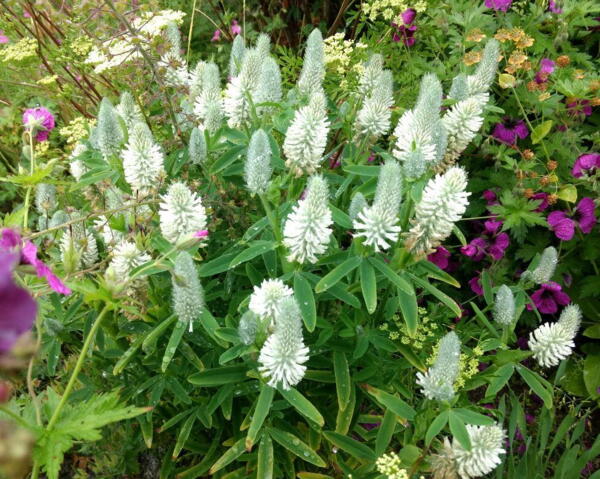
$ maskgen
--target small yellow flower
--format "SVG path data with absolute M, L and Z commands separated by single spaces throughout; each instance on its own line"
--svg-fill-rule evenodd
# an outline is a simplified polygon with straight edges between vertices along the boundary
M 58 78 L 58 75 L 49 75 L 51 76 L 47 76 L 40 79 L 35 83 L 37 83 L 41 85 L 49 85 L 53 83 L 55 83 Z
M 513 51 L 510 56 L 508 60 L 508 63 L 512 65 L 519 66 L 523 64 L 528 58 L 523 52 L 519 51 Z
M 466 40 L 470 42 L 474 42 L 478 43 L 482 41 L 487 36 L 478 28 L 476 28 L 467 33 Z
M 581 79 L 585 78 L 585 71 L 580 69 L 576 69 L 573 73 L 573 78 L 582 80 Z
M 540 101 L 544 101 L 551 97 L 551 94 L 548 92 L 543 92 L 538 96 L 538 100 Z
M 511 40 L 511 33 L 508 29 L 500 28 L 494 36 L 499 42 L 503 43 L 507 41 Z
M 17 62 L 36 56 L 38 47 L 38 43 L 36 39 L 30 38 L 23 38 L 15 43 L 9 45 L 0 50 L 0 57 L 4 63 Z
M 468 66 L 470 66 L 476 64 L 480 62 L 482 57 L 482 53 L 480 50 L 476 51 L 472 50 L 472 51 L 466 53 L 463 58 L 463 63 Z

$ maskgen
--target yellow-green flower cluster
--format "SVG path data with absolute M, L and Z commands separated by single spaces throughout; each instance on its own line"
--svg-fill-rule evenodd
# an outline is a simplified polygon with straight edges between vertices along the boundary
M 362 62 L 364 58 L 367 47 L 367 45 L 361 42 L 355 42 L 351 40 L 345 40 L 344 33 L 338 33 L 325 39 L 324 42 L 325 62 L 328 68 L 344 78 L 340 81 L 340 88 L 347 89 L 349 81 L 347 77 L 353 77 L 357 78 L 362 72 L 364 68 Z
M 398 455 L 394 452 L 390 452 L 389 454 L 384 454 L 377 459 L 376 464 L 377 470 L 381 473 L 386 475 L 388 479 L 410 479 L 406 470 L 401 468 L 401 461 Z
M 399 17 L 407 8 L 412 8 L 418 12 L 422 12 L 425 11 L 427 4 L 426 0 L 417 0 L 413 2 L 408 2 L 404 0 L 373 0 L 362 3 L 362 8 L 363 12 L 369 20 L 374 21 L 380 18 L 386 21 L 402 24 L 401 20 Z
M 479 372 L 478 365 L 479 367 L 479 359 L 483 354 L 483 350 L 478 346 L 472 350 L 472 354 L 468 355 L 464 353 L 461 353 L 459 363 L 459 373 L 454 384 L 455 389 L 462 388 L 468 380 Z
M 4 63 L 17 62 L 36 56 L 38 45 L 37 40 L 32 38 L 23 38 L 17 42 L 9 45 L 0 50 L 0 57 Z
M 46 76 L 36 81 L 38 82 L 35 82 L 41 85 L 49 85 L 55 83 L 58 78 L 58 75 L 48 75 L 50 76 Z
M 79 57 L 83 57 L 88 55 L 91 50 L 93 46 L 93 42 L 91 38 L 87 35 L 83 35 L 76 38 L 70 43 L 69 47 L 72 52 Z
M 60 128 L 59 134 L 66 139 L 67 143 L 72 144 L 76 143 L 82 139 L 88 136 L 89 132 L 89 128 L 95 125 L 96 121 L 95 119 L 88 119 L 82 116 L 80 116 L 72 120 L 67 126 Z
M 384 331 L 388 331 L 389 338 L 394 341 L 399 340 L 402 344 L 407 345 L 416 350 L 421 350 L 426 342 L 433 341 L 439 336 L 438 325 L 428 315 L 426 308 L 419 307 L 418 312 L 420 319 L 415 336 L 409 336 L 405 321 L 398 315 L 394 315 L 392 323 L 385 323 L 380 326 L 380 330 Z

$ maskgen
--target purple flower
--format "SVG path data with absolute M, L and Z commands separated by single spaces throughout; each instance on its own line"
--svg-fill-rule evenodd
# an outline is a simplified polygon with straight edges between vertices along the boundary
M 534 200 L 535 201 L 539 199 L 540 203 L 534 211 L 539 212 L 541 212 L 545 210 L 549 205 L 548 198 L 549 194 L 542 192 L 534 194 L 530 198 L 530 200 Z
M 547 58 L 543 58 L 540 63 L 540 70 L 536 73 L 535 79 L 536 83 L 540 84 L 545 83 L 550 75 L 554 72 L 555 68 L 555 62 Z
M 3 30 L 0 30 L 0 44 L 4 44 L 9 43 L 9 38 L 5 35 Z
M 36 317 L 37 311 L 37 307 L 36 303 L 27 291 L 15 284 L 12 273 L 14 268 L 18 261 L 18 255 L 7 251 L 0 251 L 0 306 L 2 313 L 0 316 L 0 353 L 5 353 L 11 349 L 17 340 L 22 334 L 31 329 Z
M 54 117 L 50 111 L 43 107 L 39 107 L 25 110 L 23 117 L 23 123 L 26 129 L 35 135 L 35 139 L 40 142 L 47 141 L 50 132 L 55 126 L 55 121 Z
M 238 24 L 237 20 L 233 20 L 230 27 L 232 35 L 237 35 L 241 34 L 242 30 L 241 26 Z
M 221 36 L 221 32 L 222 33 L 220 29 L 216 29 L 218 30 L 215 30 L 211 39 L 211 42 L 215 42 L 220 41 Z
M 548 8 L 551 12 L 556 14 L 560 14 L 563 12 L 562 8 L 560 8 L 557 2 L 553 0 L 550 0 L 549 3 Z
M 195 232 L 193 236 L 196 238 L 203 238 L 208 237 L 209 233 L 208 230 L 199 230 Z
M 406 9 L 401 15 L 402 20 L 405 25 L 409 25 L 413 23 L 415 19 L 416 15 L 416 10 L 415 10 L 411 8 Z
M 588 172 L 592 173 L 595 169 L 600 169 L 600 153 L 587 153 L 579 156 L 574 165 L 572 171 L 572 175 L 577 178 L 583 177 L 584 173 L 588 174 Z
M 511 5 L 512 4 L 512 0 L 485 0 L 485 5 L 487 8 L 491 8 L 497 11 L 501 11 L 506 12 Z
M 53 290 L 61 294 L 68 295 L 71 291 L 51 270 L 47 265 L 37 258 L 37 246 L 30 241 L 26 241 L 22 245 L 22 240 L 19 234 L 13 230 L 7 228 L 2 231 L 0 237 L 0 253 L 8 253 L 15 254 L 22 264 L 30 264 L 35 268 L 38 277 L 44 277 Z
M 529 133 L 527 126 L 523 120 L 513 120 L 506 117 L 503 122 L 496 124 L 492 133 L 492 136 L 502 143 L 513 145 L 516 143 L 517 138 L 523 139 L 527 137 Z
M 579 117 L 584 118 L 592 114 L 592 107 L 590 101 L 586 99 L 576 99 L 566 104 L 568 114 L 574 117 Z
M 445 248 L 443 246 L 439 246 L 433 253 L 427 256 L 427 259 L 443 270 L 447 270 L 449 263 L 449 259 L 451 255 L 449 251 Z
M 487 207 L 488 206 L 498 205 L 499 203 L 497 196 L 497 194 L 492 190 L 487 190 L 483 191 L 482 198 L 486 200 Z
M 595 205 L 592 198 L 586 197 L 581 199 L 577 205 L 573 214 L 571 215 L 564 211 L 554 211 L 548 215 L 547 220 L 551 230 L 555 233 L 556 237 L 562 240 L 567 241 L 571 240 L 575 233 L 575 228 L 578 226 L 582 233 L 589 234 L 592 230 L 596 223 L 595 210 Z
M 495 260 L 500 260 L 503 256 L 510 243 L 509 234 L 500 231 L 503 223 L 500 221 L 487 220 L 484 224 L 484 230 L 479 238 L 473 239 L 468 245 L 461 247 L 461 252 L 475 261 L 482 261 L 487 254 Z
M 483 290 L 479 276 L 476 276 L 469 280 L 468 283 L 472 291 L 479 296 L 483 296 Z
M 541 285 L 539 289 L 534 292 L 531 297 L 536 309 L 543 314 L 555 314 L 558 310 L 558 305 L 567 306 L 570 302 L 570 298 L 567 294 L 563 292 L 561 286 L 555 282 L 549 282 Z M 527 310 L 533 310 L 531 303 L 527 303 Z

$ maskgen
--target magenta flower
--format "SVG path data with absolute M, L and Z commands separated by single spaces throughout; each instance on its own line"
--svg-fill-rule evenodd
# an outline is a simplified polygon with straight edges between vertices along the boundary
M 35 139 L 40 142 L 47 141 L 50 132 L 55 126 L 55 121 L 54 117 L 50 111 L 43 107 L 34 108 L 25 110 L 23 117 L 23 123 L 26 129 L 35 135 Z
M 527 137 L 529 133 L 527 126 L 523 120 L 513 120 L 506 117 L 503 122 L 496 124 L 492 133 L 492 136 L 501 142 L 511 145 L 517 144 L 516 143 L 517 138 L 523 139 Z
M 449 260 L 451 253 L 447 249 L 440 245 L 434 252 L 427 256 L 427 259 L 443 270 L 447 270 L 449 265 Z
M 237 20 L 234 19 L 231 24 L 231 27 L 230 27 L 232 35 L 240 35 L 242 31 L 242 29 L 240 25 L 238 24 Z
M 392 26 L 396 28 L 396 32 L 394 32 L 393 39 L 394 42 L 403 42 L 405 46 L 410 47 L 414 45 L 416 41 L 414 35 L 418 28 L 413 23 L 416 16 L 416 11 L 410 7 L 401 14 L 403 25 L 398 25 L 392 22 Z
M 564 11 L 560 7 L 556 1 L 552 0 L 549 1 L 548 9 L 553 13 L 558 14 L 560 14 Z
M 487 220 L 484 224 L 484 230 L 479 238 L 474 238 L 468 245 L 461 247 L 461 252 L 475 261 L 480 261 L 484 259 L 487 254 L 495 260 L 500 260 L 504 255 L 505 251 L 510 244 L 510 240 L 508 234 L 500 231 L 503 223 L 500 221 Z
M 37 246 L 30 241 L 25 241 L 24 245 L 19 234 L 13 230 L 9 228 L 2 230 L 0 237 L 0 253 L 11 253 L 17 255 L 21 264 L 31 264 L 35 269 L 38 277 L 44 277 L 52 289 L 58 293 L 66 295 L 70 294 L 71 290 L 52 272 L 50 268 L 37 257 Z
M 555 314 L 558 310 L 558 305 L 565 306 L 570 303 L 570 298 L 567 294 L 563 292 L 561 286 L 555 282 L 549 282 L 541 285 L 539 289 L 534 292 L 531 296 L 533 303 L 538 311 L 543 314 Z M 533 310 L 532 304 L 528 302 L 527 309 L 529 310 Z
M 548 215 L 547 220 L 551 230 L 555 233 L 556 237 L 562 240 L 567 241 L 571 240 L 574 236 L 576 227 L 579 227 L 582 233 L 589 234 L 596 223 L 594 199 L 587 197 L 581 199 L 577 205 L 573 214 L 563 211 L 554 211 Z
M 483 191 L 482 198 L 486 200 L 487 207 L 488 206 L 498 205 L 499 203 L 497 196 L 497 194 L 492 190 L 487 190 Z
M 483 296 L 483 289 L 481 284 L 481 280 L 479 276 L 475 276 L 470 280 L 468 282 L 470 288 L 475 294 L 479 296 Z
M 534 194 L 530 198 L 530 200 L 537 200 L 541 202 L 539 204 L 534 211 L 538 212 L 542 212 L 543 211 L 549 206 L 549 202 L 548 199 L 549 195 L 546 193 L 542 192 Z
M 487 8 L 491 8 L 497 11 L 501 11 L 506 12 L 510 7 L 512 3 L 512 0 L 485 0 L 485 5 Z
M 536 74 L 535 79 L 536 83 L 540 84 L 545 83 L 550 75 L 554 72 L 555 68 L 555 62 L 547 58 L 543 58 L 540 63 L 540 70 Z
M 220 41 L 221 35 L 221 30 L 217 29 L 218 30 L 215 30 L 211 39 L 211 42 L 215 42 Z
M 203 238 L 208 237 L 209 233 L 209 231 L 207 230 L 199 230 L 195 232 L 193 236 L 196 238 Z
M 572 171 L 572 175 L 577 178 L 581 177 L 585 174 L 587 175 L 593 173 L 596 169 L 600 169 L 600 153 L 587 153 L 579 156 L 574 165 Z
M 5 35 L 3 30 L 0 30 L 0 44 L 4 44 L 9 43 L 9 38 Z
M 584 118 L 591 115 L 593 111 L 590 101 L 586 99 L 576 99 L 566 104 L 568 114 L 574 117 Z
M 2 313 L 0 316 L 0 353 L 5 353 L 11 350 L 13 346 L 21 335 L 30 330 L 35 320 L 37 312 L 37 304 L 26 290 L 16 285 L 13 278 L 13 270 L 18 261 L 18 255 L 12 253 L 7 251 L 0 251 L 0 306 Z

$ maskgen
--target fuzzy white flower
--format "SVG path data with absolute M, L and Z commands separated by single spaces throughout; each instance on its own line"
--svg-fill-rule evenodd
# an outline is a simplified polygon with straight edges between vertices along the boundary
M 558 263 L 558 253 L 554 247 L 550 246 L 550 247 L 545 248 L 536 267 L 533 271 L 526 271 L 523 275 L 524 279 L 529 279 L 538 284 L 548 283 L 552 279 Z
M 189 253 L 182 251 L 177 257 L 174 263 L 174 267 L 172 277 L 172 293 L 173 311 L 177 316 L 178 320 L 189 324 L 190 333 L 193 329 L 193 323 L 200 315 L 204 307 L 204 291 L 198 277 L 198 273 L 193 259 Z
M 459 372 L 460 348 L 460 341 L 457 335 L 453 332 L 449 332 L 439 341 L 437 355 L 433 365 L 425 374 L 421 373 L 417 373 L 417 382 L 422 388 L 422 392 L 428 399 L 432 399 L 450 401 L 454 396 L 454 384 Z
M 139 107 L 130 92 L 123 92 L 120 98 L 120 103 L 116 107 L 117 112 L 124 121 L 128 129 L 131 130 L 136 123 L 144 121 L 144 117 Z
M 73 150 L 69 158 L 70 162 L 69 170 L 72 176 L 78 181 L 80 180 L 83 175 L 89 171 L 89 170 L 81 159 L 77 158 L 88 150 L 87 146 L 83 143 L 78 143 Z
M 198 119 L 202 122 L 204 128 L 214 133 L 220 127 L 224 117 L 223 106 L 223 102 L 221 96 L 220 75 L 218 66 L 212 62 L 204 65 L 198 74 L 201 75 L 201 79 L 197 82 L 194 93 L 195 102 L 194 105 L 194 113 Z
M 67 264 L 73 269 L 78 269 L 82 267 L 88 267 L 94 264 L 98 258 L 98 252 L 96 239 L 91 231 L 86 229 L 82 224 L 78 223 L 66 229 L 60 241 L 61 261 Z
M 51 212 L 57 207 L 56 194 L 56 186 L 52 184 L 40 183 L 36 186 L 35 195 L 35 203 L 38 213 L 47 216 Z
M 260 366 L 259 370 L 265 377 L 269 378 L 268 384 L 273 387 L 280 385 L 285 390 L 299 383 L 304 376 L 306 369 L 305 363 L 308 359 L 308 349 L 304 344 L 302 332 L 302 322 L 301 315 L 298 305 L 293 297 L 286 297 L 280 301 L 275 317 L 274 331 L 266 340 L 260 352 L 259 359 Z
M 316 27 L 311 33 L 307 40 L 302 69 L 300 75 L 297 86 L 300 93 L 305 96 L 313 95 L 315 91 L 321 90 L 323 81 L 325 74 L 325 58 L 323 38 L 321 33 Z
M 471 450 L 466 450 L 454 437 L 452 444 L 452 451 L 454 459 L 456 462 L 458 472 L 463 479 L 469 479 L 484 476 L 496 468 L 502 462 L 500 455 L 505 453 L 503 446 L 506 434 L 503 428 L 498 425 L 480 426 L 470 425 L 466 425 L 471 445 Z
M 449 163 L 455 161 L 466 148 L 476 135 L 483 123 L 483 109 L 487 102 L 487 95 L 482 94 L 478 94 L 469 97 L 454 104 L 442 119 L 442 121 L 448 135 L 448 142 L 446 154 L 444 160 Z
M 300 263 L 309 262 L 314 264 L 317 260 L 317 255 L 323 254 L 327 248 L 332 231 L 331 226 L 333 222 L 331 210 L 328 206 L 328 186 L 326 181 L 321 175 L 316 175 L 309 178 L 308 183 L 306 197 L 299 201 L 287 218 L 284 228 L 284 245 L 290 249 L 289 261 L 296 261 Z
M 283 148 L 286 159 L 286 164 L 297 177 L 305 173 L 310 175 L 319 168 L 326 145 L 330 124 L 327 118 L 324 95 L 319 91 L 311 95 L 309 104 L 296 111 L 293 120 L 286 132 Z
M 233 128 L 238 128 L 248 121 L 250 114 L 251 105 L 255 98 L 260 79 L 263 60 L 259 52 L 255 49 L 246 50 L 242 62 L 242 66 L 239 75 L 231 79 L 226 88 L 223 103 L 223 108 L 228 119 L 228 125 Z
M 272 172 L 271 160 L 272 152 L 268 137 L 264 130 L 260 129 L 253 133 L 248 147 L 245 165 L 244 166 L 244 176 L 247 188 L 253 194 L 263 194 L 267 189 L 271 178 Z
M 510 288 L 503 284 L 498 290 L 495 297 L 493 312 L 493 317 L 495 321 L 504 326 L 508 326 L 512 324 L 515 316 L 515 301 L 514 296 Z
M 94 222 L 94 226 L 102 238 L 106 245 L 110 245 L 115 244 L 123 239 L 125 235 L 120 231 L 112 229 L 109 222 L 108 218 L 105 216 L 99 216 Z
M 99 148 L 105 158 L 117 153 L 124 139 L 124 133 L 119 120 L 119 116 L 109 99 L 103 98 L 100 104 L 97 123 L 95 130 L 96 141 Z
M 361 108 L 358 113 L 355 123 L 355 128 L 363 135 L 376 137 L 387 134 L 391 125 L 391 106 L 393 106 L 393 81 L 391 71 L 382 71 L 376 83 L 372 93 L 366 97 Z
M 163 195 L 159 213 L 160 219 L 160 227 L 162 235 L 170 242 L 175 243 L 198 231 L 206 229 L 207 221 L 207 217 L 205 207 L 203 206 L 201 198 L 194 193 L 183 183 L 178 182 L 171 185 L 168 190 L 167 194 Z
M 123 281 L 128 277 L 132 270 L 151 260 L 151 257 L 146 253 L 140 250 L 134 242 L 130 241 L 123 241 L 115 247 L 113 251 L 113 257 L 110 263 L 109 267 L 111 267 L 119 280 Z
M 402 176 L 401 169 L 396 161 L 391 160 L 381 167 L 374 201 L 372 206 L 363 206 L 358 213 L 352 224 L 356 230 L 355 237 L 364 237 L 364 243 L 373 247 L 375 251 L 386 250 L 397 241 L 401 229 L 398 223 L 398 213 L 401 201 L 402 187 Z
M 566 307 L 561 314 L 559 320 L 555 323 L 544 323 L 530 334 L 529 343 L 529 347 L 533 354 L 534 359 L 543 367 L 549 367 L 558 365 L 560 361 L 566 358 L 571 354 L 574 347 L 574 339 L 578 331 L 581 321 L 581 311 L 579 306 L 573 304 Z
M 280 279 L 269 279 L 263 281 L 260 286 L 254 286 L 254 290 L 250 297 L 249 310 L 256 314 L 262 319 L 269 318 L 273 318 L 277 312 L 279 303 L 283 298 L 293 295 L 293 290 L 287 286 Z
M 156 186 L 157 181 L 164 172 L 164 157 L 160 148 L 154 141 L 150 130 L 146 124 L 142 122 L 137 122 L 132 129 L 126 147 L 122 152 L 122 159 L 125 178 L 133 189 L 143 193 Z
M 459 167 L 452 167 L 445 173 L 432 178 L 426 185 L 423 191 L 422 196 L 416 207 L 415 216 L 405 244 L 408 250 L 419 257 L 429 254 L 445 239 L 450 235 L 455 222 L 461 218 L 467 207 L 469 193 L 466 192 L 467 176 L 464 170 Z

